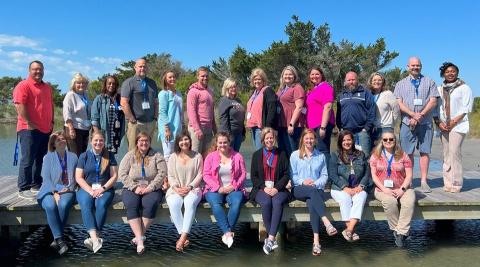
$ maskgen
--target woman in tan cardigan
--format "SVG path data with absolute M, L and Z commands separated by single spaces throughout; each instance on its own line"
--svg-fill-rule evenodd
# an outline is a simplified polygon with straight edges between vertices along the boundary
M 127 210 L 127 218 L 131 228 L 136 237 L 130 241 L 132 244 L 137 246 L 137 253 L 141 254 L 145 251 L 144 244 L 146 231 L 153 221 L 158 206 L 163 197 L 162 185 L 163 181 L 167 175 L 167 167 L 164 159 L 162 155 L 150 147 L 151 137 L 143 131 L 136 136 L 136 148 L 125 155 L 120 164 L 119 176 L 124 185 L 124 189 L 122 195 L 122 199 Z
M 191 149 L 192 145 L 191 137 L 187 131 L 183 131 L 180 135 L 176 137 L 174 144 L 174 153 L 170 155 L 168 163 L 168 180 L 170 187 L 166 194 L 166 200 L 168 204 L 172 220 L 180 236 L 176 244 L 176 251 L 183 251 L 184 247 L 188 246 L 189 242 L 188 237 L 196 210 L 198 204 L 202 197 L 202 192 L 199 186 L 202 180 L 203 164 L 203 160 L 201 155 Z M 185 211 L 182 215 L 182 206 L 184 206 Z

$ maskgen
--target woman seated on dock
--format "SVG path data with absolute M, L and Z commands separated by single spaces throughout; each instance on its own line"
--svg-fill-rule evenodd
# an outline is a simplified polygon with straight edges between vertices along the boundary
M 321 254 L 321 248 L 319 236 L 321 219 L 326 228 L 327 234 L 330 236 L 337 234 L 337 230 L 333 226 L 325 215 L 324 191 L 323 191 L 328 178 L 327 167 L 324 154 L 318 151 L 315 147 L 317 138 L 314 131 L 307 128 L 303 130 L 300 140 L 299 150 L 294 151 L 290 157 L 290 162 L 292 175 L 293 187 L 292 192 L 295 199 L 306 202 L 310 215 L 310 222 L 312 227 L 314 239 L 313 242 L 312 255 L 317 256 Z
M 92 149 L 88 150 L 80 155 L 77 166 L 75 175 L 76 181 L 80 187 L 76 196 L 81 209 L 82 218 L 86 229 L 90 237 L 84 240 L 84 245 L 95 253 L 102 247 L 103 241 L 99 234 L 105 223 L 108 207 L 111 203 L 115 194 L 114 188 L 117 178 L 117 162 L 113 153 L 106 150 L 104 136 L 102 132 L 94 132 L 91 136 L 91 145 Z
M 200 184 L 202 180 L 203 166 L 203 159 L 200 154 L 192 150 L 192 140 L 187 130 L 184 130 L 181 134 L 176 137 L 173 146 L 174 153 L 170 154 L 168 165 L 168 182 L 170 186 L 166 194 L 166 199 L 170 212 L 171 218 L 180 236 L 176 244 L 176 250 L 181 251 L 190 244 L 188 237 L 198 204 L 202 198 L 202 192 L 200 188 Z M 182 213 L 182 205 L 184 208 L 184 213 Z
M 239 216 L 241 206 L 245 197 L 245 193 L 244 182 L 246 178 L 246 170 L 244 160 L 241 154 L 233 150 L 230 146 L 231 138 L 229 134 L 225 132 L 220 132 L 215 135 L 214 142 L 209 153 L 206 157 L 204 162 L 203 179 L 205 183 L 204 195 L 211 207 L 214 216 L 218 225 L 223 233 L 222 242 L 230 248 L 234 241 L 234 228 Z M 223 205 L 227 201 L 229 208 L 228 215 L 225 213 Z
M 345 239 L 350 242 L 360 240 L 359 236 L 355 231 L 355 226 L 361 218 L 366 200 L 368 195 L 367 191 L 371 182 L 371 175 L 368 160 L 363 152 L 355 148 L 353 135 L 349 130 L 344 130 L 338 135 L 337 152 L 332 153 L 329 164 L 329 178 L 332 182 L 332 186 L 331 195 L 334 200 L 339 203 L 342 220 L 346 223 L 346 228 L 342 233 Z
M 276 131 L 269 127 L 264 127 L 261 132 L 261 142 L 264 146 L 255 152 L 252 157 L 251 168 L 251 178 L 253 186 L 250 196 L 250 200 L 260 204 L 262 211 L 262 217 L 268 236 L 264 242 L 263 250 L 267 255 L 279 246 L 275 238 L 282 218 L 284 205 L 289 199 L 289 193 L 286 187 L 289 181 L 289 163 L 285 152 L 277 149 L 277 136 Z
M 145 250 L 144 244 L 146 231 L 152 223 L 156 213 L 158 206 L 164 195 L 162 188 L 163 182 L 167 175 L 167 167 L 164 159 L 162 155 L 151 147 L 151 138 L 146 132 L 140 132 L 136 137 L 135 142 L 136 146 L 134 150 L 128 152 L 121 161 L 119 171 L 119 176 L 124 185 L 122 196 L 123 202 L 127 211 L 127 220 L 135 236 L 130 242 L 136 246 L 137 253 L 142 255 Z
M 61 255 L 67 251 L 68 247 L 63 239 L 63 232 L 65 224 L 68 219 L 69 212 L 75 201 L 75 183 L 74 173 L 77 162 L 77 155 L 66 150 L 67 145 L 65 135 L 63 131 L 58 131 L 51 134 L 48 144 L 48 153 L 44 156 L 41 175 L 43 179 L 43 183 L 37 196 L 37 200 L 40 206 L 45 210 L 48 224 L 52 233 L 54 240 L 50 246 L 55 249 Z
M 373 182 L 376 184 L 375 193 L 375 197 L 381 202 L 386 214 L 389 226 L 393 233 L 395 240 L 395 244 L 399 247 L 403 247 L 405 239 L 408 235 L 415 205 L 415 193 L 411 186 L 413 170 L 412 169 L 412 163 L 410 159 L 397 142 L 393 132 L 386 131 L 382 133 L 381 140 L 374 150 L 370 160 L 370 164 Z

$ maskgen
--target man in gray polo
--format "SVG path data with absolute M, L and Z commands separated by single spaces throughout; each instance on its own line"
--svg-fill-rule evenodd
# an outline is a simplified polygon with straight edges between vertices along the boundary
M 135 141 L 136 137 L 139 132 L 145 132 L 152 138 L 155 128 L 158 115 L 158 89 L 155 81 L 147 77 L 146 76 L 148 70 L 145 59 L 141 58 L 136 61 L 134 68 L 135 70 L 135 75 L 125 80 L 121 87 L 121 106 L 126 118 L 128 122 L 127 131 L 128 151 L 135 149 Z
M 439 97 L 435 82 L 431 79 L 422 75 L 421 72 L 422 67 L 420 59 L 416 57 L 411 57 L 408 62 L 407 68 L 410 75 L 401 80 L 396 84 L 394 92 L 400 107 L 402 117 L 400 131 L 400 140 L 402 149 L 408 154 L 413 163 L 413 155 L 416 147 L 420 153 L 421 190 L 425 193 L 432 192 L 427 182 L 427 176 L 429 164 L 429 155 L 431 152 L 433 134 L 432 125 L 432 118 L 436 105 L 436 98 Z

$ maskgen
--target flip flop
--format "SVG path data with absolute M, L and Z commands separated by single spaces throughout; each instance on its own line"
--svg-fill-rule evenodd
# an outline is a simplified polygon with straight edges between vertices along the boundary
M 331 224 L 330 224 L 326 226 L 326 231 L 329 236 L 333 236 L 337 234 L 338 232 L 336 228 Z
M 354 241 L 352 239 L 352 233 L 349 231 L 345 229 L 345 230 L 342 231 L 342 234 L 345 240 L 349 242 L 350 242 Z

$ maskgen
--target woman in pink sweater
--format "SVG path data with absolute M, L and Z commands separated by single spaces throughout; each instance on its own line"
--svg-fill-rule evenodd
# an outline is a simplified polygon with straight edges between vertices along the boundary
M 233 229 L 239 216 L 240 209 L 245 197 L 245 193 L 244 182 L 246 178 L 246 170 L 244 160 L 241 154 L 230 148 L 230 136 L 224 132 L 219 132 L 215 137 L 212 147 L 204 162 L 203 179 L 205 183 L 204 194 L 211 207 L 214 216 L 218 225 L 223 233 L 222 242 L 230 248 L 232 246 L 234 236 Z M 229 206 L 228 214 L 225 214 L 224 207 L 226 201 Z

